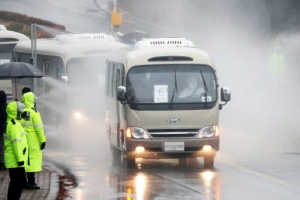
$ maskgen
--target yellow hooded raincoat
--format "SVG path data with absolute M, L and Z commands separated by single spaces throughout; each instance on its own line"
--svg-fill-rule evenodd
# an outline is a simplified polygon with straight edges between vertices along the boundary
M 34 107 L 34 94 L 30 92 L 23 94 L 22 101 L 25 106 L 24 110 L 22 114 L 22 124 L 27 134 L 28 146 L 29 151 L 28 152 L 29 156 L 29 160 L 28 164 L 25 168 L 26 172 L 37 172 L 42 170 L 42 155 L 41 144 L 46 141 L 46 137 L 44 133 L 44 126 L 43 126 L 40 114 Z
M 22 167 L 26 166 L 28 159 L 28 149 L 27 142 L 26 133 L 21 124 L 16 118 L 17 118 L 18 110 L 18 106 L 16 101 L 13 101 L 8 104 L 6 108 L 7 116 L 7 122 L 6 131 L 4 135 L 4 145 L 5 149 L 4 153 L 5 167 L 8 168 L 15 168 Z M 18 166 L 18 162 L 21 162 L 24 161 L 24 165 L 22 166 Z

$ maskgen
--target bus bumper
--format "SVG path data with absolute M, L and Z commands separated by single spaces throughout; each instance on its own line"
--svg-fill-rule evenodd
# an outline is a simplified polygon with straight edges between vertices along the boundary
M 203 138 L 199 139 L 195 138 L 183 139 L 152 139 L 148 140 L 130 139 L 126 139 L 126 156 L 133 158 L 155 159 L 170 158 L 183 158 L 198 157 L 211 156 L 215 156 L 217 151 L 219 150 L 219 137 L 214 138 Z

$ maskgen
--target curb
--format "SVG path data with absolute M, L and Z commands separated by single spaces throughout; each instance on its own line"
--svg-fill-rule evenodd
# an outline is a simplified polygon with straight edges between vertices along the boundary
M 59 175 L 56 171 L 50 170 L 48 166 L 44 166 L 44 169 L 50 173 L 50 184 L 48 194 L 46 198 L 44 199 L 47 200 L 51 200 L 56 199 L 57 196 L 59 192 Z

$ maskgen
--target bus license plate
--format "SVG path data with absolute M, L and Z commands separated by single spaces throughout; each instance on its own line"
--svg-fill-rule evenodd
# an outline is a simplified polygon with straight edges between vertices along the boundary
M 164 151 L 167 152 L 180 151 L 184 151 L 184 142 L 164 142 Z

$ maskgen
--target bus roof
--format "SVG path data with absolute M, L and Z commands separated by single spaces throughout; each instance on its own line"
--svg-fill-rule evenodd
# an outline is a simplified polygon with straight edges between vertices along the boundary
M 192 42 L 187 40 L 184 38 L 168 38 L 150 39 L 148 38 L 141 41 L 137 42 L 135 46 L 130 48 L 130 47 L 119 49 L 108 59 L 126 64 L 128 71 L 130 67 L 140 65 L 166 64 L 173 64 L 179 62 L 183 64 L 202 64 L 212 66 L 215 70 L 215 67 L 210 57 L 206 52 L 199 49 L 195 48 Z
M 16 32 L 14 31 L 4 30 L 0 30 L 0 43 L 3 44 L 14 44 L 20 41 L 23 41 L 30 40 L 27 36 L 21 33 Z
M 103 34 L 68 34 L 64 35 L 59 35 L 54 38 L 37 39 L 36 44 L 36 53 L 39 54 L 54 56 L 58 56 L 63 57 L 65 61 L 75 57 L 85 57 L 103 55 L 107 54 L 110 50 L 115 49 L 121 48 L 128 45 L 117 42 L 110 36 Z M 20 42 L 14 47 L 14 52 L 18 52 L 31 53 L 31 41 L 23 41 L 25 42 Z

